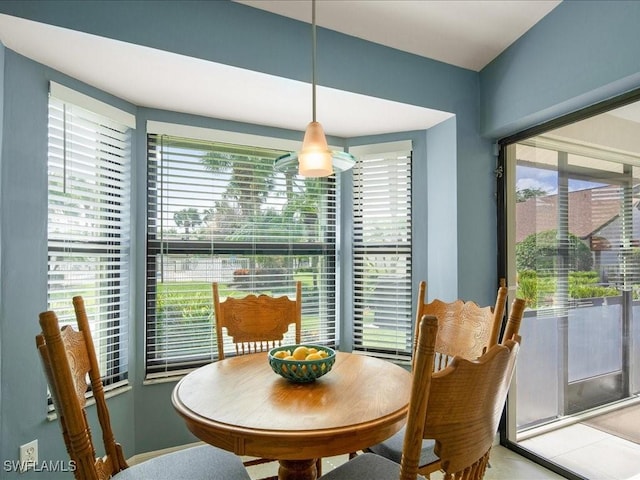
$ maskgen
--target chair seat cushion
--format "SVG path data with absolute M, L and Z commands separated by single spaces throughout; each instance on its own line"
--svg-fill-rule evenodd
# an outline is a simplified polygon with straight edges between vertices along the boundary
M 397 463 L 401 463 L 403 444 L 405 433 L 405 427 L 391 437 L 378 444 L 368 448 L 368 450 L 391 460 Z M 422 445 L 419 463 L 420 467 L 431 463 L 440 459 L 434 453 L 435 440 L 423 440 Z
M 134 465 L 111 478 L 115 480 L 176 480 L 180 479 L 189 480 L 251 480 L 242 462 L 241 458 L 234 454 L 208 445 L 192 447 L 156 457 L 142 463 Z
M 319 480 L 394 480 L 399 478 L 400 474 L 400 465 L 384 457 L 370 453 L 365 453 L 357 456 L 351 460 L 339 466 L 335 469 L 322 476 Z M 423 476 L 418 475 L 418 479 L 424 480 Z

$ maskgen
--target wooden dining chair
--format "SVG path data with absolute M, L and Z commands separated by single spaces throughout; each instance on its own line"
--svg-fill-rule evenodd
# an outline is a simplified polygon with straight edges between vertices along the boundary
M 498 343 L 498 338 L 504 315 L 508 290 L 504 285 L 498 288 L 494 307 L 486 306 L 482 307 L 472 301 L 463 301 L 459 299 L 452 302 L 446 302 L 436 299 L 429 303 L 425 303 L 426 291 L 426 282 L 421 281 L 419 285 L 415 324 L 414 347 L 419 337 L 420 319 L 425 315 L 438 317 L 438 335 L 435 346 L 436 358 L 434 365 L 434 372 L 446 367 L 451 359 L 457 356 L 470 360 L 474 360 L 490 347 Z M 382 443 L 364 449 L 365 452 L 377 453 L 399 463 L 401 458 L 404 435 L 404 428 Z M 426 440 L 423 446 L 421 460 L 421 465 L 428 465 L 437 458 L 433 452 L 434 444 L 433 440 Z M 357 453 L 351 453 L 350 458 L 354 457 Z
M 43 312 L 38 317 L 43 332 L 36 336 L 36 346 L 39 351 L 68 454 L 75 465 L 74 477 L 78 480 L 102 480 L 110 478 L 120 480 L 174 480 L 178 478 L 227 480 L 233 478 L 251 480 L 239 456 L 208 445 L 187 448 L 128 467 L 121 445 L 115 441 L 111 426 L 96 354 L 82 297 L 73 297 L 78 327 L 78 332 L 68 325 L 60 329 L 57 315 L 52 311 Z M 105 456 L 97 458 L 87 416 L 87 374 L 90 381 L 90 387 L 102 433 Z
M 480 306 L 472 301 L 465 301 L 458 299 L 452 302 L 446 302 L 436 299 L 429 303 L 425 303 L 426 289 L 426 282 L 422 281 L 419 286 L 414 343 L 419 337 L 420 319 L 425 315 L 436 316 L 438 320 L 438 336 L 435 347 L 436 355 L 435 372 L 447 366 L 449 361 L 455 356 L 471 360 L 478 358 L 487 348 L 498 343 L 498 338 L 504 315 L 508 289 L 504 285 L 498 288 L 494 306 Z
M 492 346 L 476 360 L 468 360 L 455 356 L 443 370 L 433 372 L 436 361 L 435 346 L 439 330 L 437 317 L 425 315 L 421 320 L 419 339 L 416 345 L 411 395 L 400 464 L 379 455 L 368 453 L 361 454 L 323 476 L 319 480 L 414 480 L 422 477 L 418 474 L 423 439 L 434 439 L 436 458 L 432 471 L 442 469 L 446 480 L 479 480 L 483 478 L 510 384 L 521 339 L 516 335 L 503 343 Z
M 290 325 L 294 325 L 295 344 L 299 344 L 301 340 L 301 316 L 302 294 L 301 281 L 296 281 L 296 297 L 293 301 L 286 296 L 276 297 L 263 294 L 257 296 L 252 294 L 239 298 L 227 297 L 224 301 L 220 301 L 219 286 L 217 282 L 212 283 L 214 305 L 215 323 L 219 360 L 225 359 L 225 336 L 230 337 L 234 346 L 236 355 L 266 351 L 277 346 L 281 346 Z
M 226 337 L 230 337 L 235 348 L 235 355 L 267 351 L 277 346 L 281 346 L 292 324 L 294 328 L 294 344 L 301 344 L 302 282 L 296 281 L 296 298 L 292 300 L 286 296 L 276 297 L 263 294 L 257 295 L 250 294 L 241 298 L 227 297 L 224 301 L 220 301 L 219 286 L 217 282 L 212 283 L 214 304 L 215 323 L 219 360 L 225 359 L 225 330 Z M 259 458 L 245 460 L 244 465 L 248 467 L 259 464 L 275 462 L 275 459 Z M 318 459 L 317 468 L 321 468 L 321 461 Z M 267 477 L 261 480 L 267 480 L 278 477 Z

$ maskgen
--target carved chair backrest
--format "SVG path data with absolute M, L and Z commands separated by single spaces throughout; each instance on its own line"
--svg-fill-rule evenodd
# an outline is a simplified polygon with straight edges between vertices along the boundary
M 36 345 L 40 354 L 67 450 L 71 460 L 75 463 L 74 478 L 85 480 L 103 480 L 128 467 L 120 445 L 115 442 L 111 426 L 96 354 L 82 297 L 74 297 L 73 301 L 78 327 L 78 332 L 68 325 L 60 329 L 57 315 L 52 311 L 43 312 L 39 316 L 42 333 L 36 336 Z M 91 392 L 95 402 L 106 454 L 103 458 L 97 458 L 85 409 L 88 389 L 87 376 L 89 377 Z
M 491 346 L 498 343 L 498 338 L 504 314 L 508 289 L 503 286 L 498 289 L 495 305 L 482 307 L 471 301 L 456 300 L 452 302 L 446 302 L 436 299 L 429 303 L 425 303 L 426 289 L 426 282 L 422 281 L 419 286 L 414 345 L 419 336 L 419 327 L 421 318 L 425 315 L 438 317 L 438 334 L 435 347 L 436 355 L 436 360 L 434 364 L 434 372 L 447 366 L 450 360 L 456 355 L 470 360 L 476 359 Z
M 218 283 L 212 283 L 213 290 L 215 322 L 219 359 L 225 358 L 223 328 L 226 329 L 226 335 L 231 338 L 234 345 L 236 355 L 264 351 L 281 345 L 291 325 L 295 327 L 295 343 L 299 344 L 301 340 L 301 317 L 302 293 L 301 281 L 296 281 L 296 297 L 293 301 L 286 296 L 274 297 L 267 295 L 248 295 L 243 298 L 227 297 L 224 301 L 220 300 Z

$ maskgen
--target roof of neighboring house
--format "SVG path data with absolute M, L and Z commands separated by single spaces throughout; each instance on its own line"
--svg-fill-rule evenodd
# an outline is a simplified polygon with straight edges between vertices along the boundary
M 587 238 L 593 233 L 608 223 L 620 213 L 621 197 L 621 186 L 611 185 L 602 187 L 569 192 L 568 198 L 569 220 L 569 232 L 583 239 Z M 516 203 L 516 242 L 523 241 L 528 235 L 558 228 L 557 227 L 558 194 L 530 198 L 523 202 Z

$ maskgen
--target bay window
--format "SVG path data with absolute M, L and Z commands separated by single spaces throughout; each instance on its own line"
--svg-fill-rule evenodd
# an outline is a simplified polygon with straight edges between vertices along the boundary
M 216 140 L 215 133 L 208 139 L 190 138 L 172 134 L 152 133 L 148 135 L 147 223 L 146 362 L 147 376 L 164 376 L 187 370 L 217 359 L 211 282 L 219 282 L 221 296 L 244 296 L 248 293 L 295 296 L 295 281 L 302 281 L 302 342 L 334 346 L 336 339 L 336 242 L 335 178 L 306 178 L 274 171 L 274 159 L 287 152 L 283 148 L 252 146 L 251 142 Z
M 411 143 L 406 141 L 351 148 L 350 152 L 357 156 L 358 161 L 354 169 L 353 250 L 354 303 L 353 348 L 371 355 L 403 360 L 410 359 L 412 348 L 412 275 L 411 164 Z
M 108 389 L 128 379 L 128 336 L 130 268 L 130 201 L 131 187 L 130 130 L 134 125 L 133 116 L 52 82 L 49 104 L 48 141 L 48 308 L 56 312 L 62 325 L 71 324 L 77 329 L 72 301 L 72 296 L 83 296 L 104 384 Z

